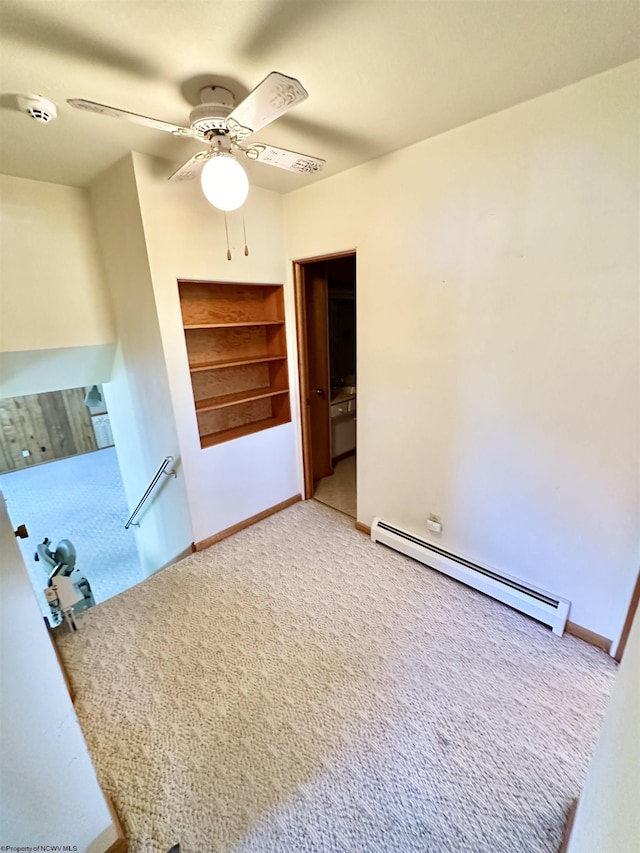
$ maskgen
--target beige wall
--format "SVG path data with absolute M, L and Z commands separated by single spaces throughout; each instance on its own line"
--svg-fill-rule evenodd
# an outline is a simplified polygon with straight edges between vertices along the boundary
M 640 679 L 640 618 L 636 617 L 621 665 L 580 799 L 567 853 L 640 853 Z
M 296 259 L 357 247 L 358 403 L 358 518 L 368 524 L 376 514 L 429 537 L 425 521 L 431 511 L 443 517 L 442 544 L 572 600 L 571 620 L 616 641 L 637 571 L 640 474 L 639 181 L 640 63 L 636 62 L 426 141 L 284 197 L 288 255 Z
M 78 347 L 114 343 L 115 334 L 107 295 L 103 281 L 86 190 L 0 175 L 0 243 L 1 273 L 0 350 L 5 351 L 38 350 L 55 347 Z
M 101 789 L 36 598 L 16 541 L 4 498 L 0 492 L 0 607 L 2 710 L 0 780 L 0 823 L 3 844 L 22 849 L 34 849 L 40 845 L 69 845 L 81 853 L 104 853 L 116 841 L 117 833 Z
M 136 537 L 143 567 L 149 574 L 183 555 L 193 540 L 186 497 L 185 474 L 178 440 L 158 322 L 131 156 L 127 156 L 100 176 L 91 187 L 91 199 L 118 335 L 117 351 L 110 381 L 103 385 L 126 495 L 131 511 L 135 508 L 165 456 L 174 456 L 178 478 L 164 477 L 143 511 Z
M 7 396 L 48 391 L 102 381 L 110 372 L 115 334 L 108 298 L 101 271 L 87 194 L 84 190 L 20 178 L 0 175 L 0 396 Z M 56 349 L 49 359 L 48 351 Z
M 195 541 L 201 541 L 300 492 L 295 426 L 291 423 L 202 450 L 200 446 L 179 303 L 177 280 L 183 278 L 208 280 L 271 283 L 285 282 L 286 270 L 281 196 L 254 186 L 244 207 L 250 255 L 245 258 L 241 211 L 228 214 L 232 261 L 227 261 L 223 215 L 205 200 L 198 181 L 175 184 L 168 183 L 167 178 L 175 169 L 174 165 L 139 154 L 134 154 L 135 172 L 157 313 L 184 468 Z M 291 371 L 295 362 L 295 326 L 290 290 L 286 295 L 287 329 Z M 295 418 L 296 395 L 292 393 L 292 408 Z
M 95 346 L 73 347 L 58 347 L 33 351 L 0 353 L 0 398 L 19 396 L 101 383 L 110 380 L 115 350 L 115 343 Z

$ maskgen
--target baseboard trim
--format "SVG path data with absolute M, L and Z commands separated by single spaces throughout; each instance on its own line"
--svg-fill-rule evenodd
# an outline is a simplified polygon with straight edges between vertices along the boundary
M 620 663 L 624 652 L 632 624 L 640 602 L 640 572 L 636 581 L 622 631 L 613 656 L 616 662 Z
M 578 804 L 578 798 L 572 800 L 567 812 L 564 831 L 561 843 L 557 853 L 566 853 L 568 847 L 576 813 Z
M 336 456 L 331 459 L 332 466 L 337 464 L 341 461 L 350 457 L 357 455 L 355 449 L 352 449 Z
M 612 645 L 612 641 L 603 636 L 589 630 L 573 622 L 567 621 L 565 629 L 566 633 L 576 637 L 610 654 Z
M 106 853 L 127 853 L 128 849 L 128 844 L 118 815 L 111 799 L 108 795 L 104 794 L 112 819 L 114 825 L 118 836 L 111 846 L 107 849 Z
M 363 533 L 369 536 L 371 535 L 371 527 L 363 523 L 356 521 L 355 527 L 358 531 Z
M 222 531 L 204 540 L 194 543 L 194 551 L 199 552 L 236 533 L 280 511 L 296 503 L 302 499 L 301 494 L 297 494 L 273 506 Z

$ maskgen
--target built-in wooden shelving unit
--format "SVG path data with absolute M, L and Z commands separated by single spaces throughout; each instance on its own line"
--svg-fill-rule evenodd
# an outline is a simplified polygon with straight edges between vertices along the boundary
M 283 285 L 266 285 L 192 281 L 180 280 L 178 284 L 194 399 L 202 448 L 206 447 L 288 422 L 291 418 L 290 409 L 283 298 Z

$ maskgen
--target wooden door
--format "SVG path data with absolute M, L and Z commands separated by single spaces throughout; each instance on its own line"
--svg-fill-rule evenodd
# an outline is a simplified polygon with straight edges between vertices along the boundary
M 330 387 L 328 333 L 328 293 L 326 267 L 324 262 L 304 265 L 304 281 L 306 316 L 307 362 L 307 379 L 312 471 L 314 483 L 323 477 L 332 475 L 330 439 Z

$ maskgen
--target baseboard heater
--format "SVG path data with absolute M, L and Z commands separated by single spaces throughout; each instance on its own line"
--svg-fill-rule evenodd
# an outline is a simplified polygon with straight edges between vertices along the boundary
M 568 617 L 570 602 L 550 593 L 528 585 L 516 578 L 499 573 L 492 569 L 472 562 L 468 559 L 448 551 L 409 532 L 375 518 L 371 527 L 371 540 L 388 546 L 428 566 L 496 599 L 552 628 L 554 634 L 562 636 Z

